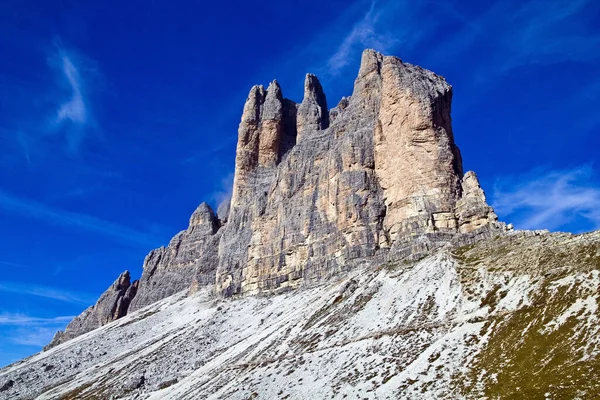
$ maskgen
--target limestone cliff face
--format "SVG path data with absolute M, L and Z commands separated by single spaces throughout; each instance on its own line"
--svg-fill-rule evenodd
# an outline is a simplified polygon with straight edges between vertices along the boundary
M 146 257 L 137 295 L 130 300 L 129 311 L 138 309 L 187 288 L 214 284 L 215 292 L 225 296 L 280 292 L 327 279 L 333 275 L 356 267 L 407 258 L 416 258 L 448 243 L 470 243 L 508 230 L 487 204 L 475 173 L 469 172 L 463 175 L 461 155 L 454 141 L 450 113 L 453 88 L 442 77 L 394 57 L 384 56 L 372 50 L 365 50 L 352 95 L 342 99 L 336 107 L 328 110 L 326 97 L 317 76 L 306 75 L 303 101 L 299 104 L 284 98 L 281 86 L 274 80 L 266 89 L 261 85 L 252 87 L 245 103 L 239 127 L 232 200 L 220 206 L 216 217 L 208 205 L 202 204 L 191 218 L 189 228 L 175 236 L 167 247 L 154 250 Z
M 245 138 L 248 131 L 258 132 L 256 142 L 263 141 L 264 122 L 255 130 L 248 122 L 261 120 L 255 98 L 269 98 L 272 87 L 254 97 L 252 91 L 245 105 L 241 124 L 233 196 L 228 222 L 223 229 L 216 280 L 218 289 L 225 295 L 274 292 L 321 280 L 356 264 L 407 253 L 396 249 L 395 243 L 405 244 L 418 236 L 426 239 L 425 251 L 452 236 L 474 232 L 485 235 L 506 229 L 487 204 L 474 173 L 463 174 L 460 152 L 454 141 L 450 116 L 452 88 L 443 78 L 418 67 L 367 49 L 364 53 L 352 96 L 327 113 L 322 112 L 327 100 L 315 75 L 306 75 L 304 101 L 297 107 L 296 132 L 277 131 L 282 136 L 296 134 L 297 143 L 289 152 L 282 154 L 277 164 L 261 162 L 262 147 L 249 157 Z M 270 128 L 265 135 L 269 143 L 278 142 L 271 134 L 276 131 Z M 248 157 L 260 161 L 252 163 L 239 163 Z
M 454 143 L 450 118 L 451 88 L 444 79 L 429 71 L 407 64 L 394 57 L 382 57 L 372 52 L 364 52 L 365 63 L 378 65 L 377 78 L 381 81 L 380 104 L 374 134 L 374 148 L 377 176 L 382 187 L 387 211 L 384 226 L 393 240 L 399 235 L 415 232 L 455 231 L 457 224 L 454 207 L 460 195 L 460 181 L 462 170 L 458 148 Z

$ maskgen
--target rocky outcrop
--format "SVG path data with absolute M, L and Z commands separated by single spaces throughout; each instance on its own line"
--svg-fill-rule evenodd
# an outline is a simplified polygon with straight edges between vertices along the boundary
M 363 56 L 363 64 L 368 66 L 368 73 L 380 81 L 380 103 L 375 127 L 374 138 L 375 169 L 382 189 L 386 207 L 384 226 L 392 241 L 399 235 L 438 231 L 456 231 L 458 223 L 453 209 L 460 195 L 460 183 L 462 168 L 458 149 L 454 143 L 450 119 L 451 87 L 443 78 L 419 67 L 404 63 L 396 57 L 385 57 L 368 50 Z
M 122 317 L 127 314 L 131 302 L 135 297 L 137 292 L 139 281 L 130 282 L 130 275 L 129 271 L 124 271 L 117 279 L 100 297 L 97 302 L 71 321 L 67 326 L 64 331 L 59 331 L 45 349 L 47 349 L 95 329 L 117 319 Z
M 191 216 L 188 229 L 177 234 L 171 241 L 168 246 L 153 250 L 145 259 L 137 296 L 133 300 L 130 306 L 131 311 L 136 310 L 187 288 L 195 281 L 204 286 L 215 283 L 215 271 L 217 264 L 217 253 L 220 234 L 218 233 L 219 225 L 218 218 L 208 204 L 202 203 Z
M 459 231 L 463 233 L 469 233 L 491 224 L 497 224 L 498 218 L 493 209 L 487 204 L 484 192 L 481 188 L 475 172 L 469 171 L 464 176 L 462 180 L 462 196 L 457 202 L 456 206 Z
M 304 95 L 302 103 L 298 106 L 297 117 L 297 124 L 298 142 L 305 135 L 311 132 L 322 130 L 327 128 L 329 124 L 329 112 L 327 106 L 326 96 L 318 79 L 314 74 L 307 74 L 305 79 L 304 88 Z
M 177 234 L 166 247 L 153 250 L 146 258 L 137 293 L 128 309 L 136 310 L 192 286 L 192 292 L 203 286 L 214 284 L 215 291 L 224 296 L 275 293 L 326 280 L 333 275 L 361 266 L 379 265 L 384 261 L 419 258 L 442 246 L 471 243 L 509 230 L 488 206 L 475 174 L 470 172 L 463 175 L 461 154 L 454 140 L 451 121 L 452 87 L 441 77 L 432 72 L 371 50 L 365 50 L 352 95 L 342 99 L 336 107 L 328 111 L 326 96 L 318 79 L 310 73 L 306 76 L 303 101 L 299 104 L 285 98 L 277 81 L 271 82 L 266 90 L 261 84 L 251 88 L 239 124 L 232 198 L 220 207 L 216 216 L 207 204 L 202 204 L 192 215 L 188 229 Z
M 218 244 L 220 236 L 218 230 L 221 223 L 208 204 L 202 203 L 191 216 L 188 229 L 177 234 L 168 245 L 151 251 L 144 261 L 142 277 L 130 284 L 130 273 L 126 270 L 101 297 L 95 305 L 87 309 L 67 326 L 64 332 L 57 332 L 47 349 L 122 317 L 129 312 L 136 310 L 178 292 L 189 288 L 193 282 L 202 286 L 213 284 L 215 280 Z

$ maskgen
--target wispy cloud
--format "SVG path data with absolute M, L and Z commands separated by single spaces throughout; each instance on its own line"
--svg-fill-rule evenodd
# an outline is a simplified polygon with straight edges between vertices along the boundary
M 53 194 L 47 197 L 44 201 L 51 203 L 58 202 L 66 200 L 87 198 L 96 193 L 101 192 L 107 189 L 106 185 L 98 184 L 94 184 L 92 185 L 82 186 L 66 191 L 62 191 L 59 193 Z
M 426 63 L 434 63 L 450 58 L 464 58 L 466 54 L 476 53 L 478 57 L 470 57 L 473 80 L 491 80 L 518 67 L 530 64 L 551 64 L 568 61 L 583 62 L 597 62 L 600 58 L 600 53 L 591 50 L 600 46 L 600 36 L 591 28 L 593 21 L 580 18 L 593 4 L 593 0 L 544 0 L 542 1 L 500 1 L 490 2 L 490 6 L 478 15 L 468 19 L 455 10 L 449 11 L 451 6 L 446 7 L 448 14 L 463 21 L 462 28 L 456 32 L 443 38 L 429 53 Z
M 573 221 L 581 220 L 587 221 L 588 226 L 574 229 L 580 231 L 600 228 L 600 185 L 594 178 L 593 169 L 589 166 L 584 166 L 574 169 L 542 172 L 535 171 L 523 177 L 502 178 L 497 181 L 493 194 L 493 206 L 499 215 L 508 220 L 513 220 L 518 228 L 527 229 L 544 229 L 557 230 Z
M 230 200 L 232 195 L 234 175 L 233 172 L 227 175 L 223 178 L 222 178 L 220 182 L 220 186 L 209 196 L 211 200 L 217 207 L 223 203 Z
M 44 318 L 46 317 L 36 317 L 23 314 L 13 313 L 0 313 L 0 334 L 3 338 L 4 344 L 9 344 L 40 348 L 48 344 L 56 332 L 63 329 L 75 316 L 63 316 Z M 22 355 L 17 357 L 10 357 L 2 360 L 6 363 L 22 357 Z
M 21 268 L 25 268 L 27 267 L 23 265 L 18 263 L 2 260 L 0 260 L 0 265 L 1 265 L 12 267 Z
M 37 325 L 48 325 L 63 324 L 72 320 L 75 316 L 62 316 L 46 318 L 44 317 L 35 317 L 17 313 L 2 313 L 0 316 L 0 325 L 26 326 Z
M 93 114 L 93 96 L 102 86 L 102 78 L 96 63 L 81 52 L 66 47 L 56 39 L 43 64 L 33 72 L 24 69 L 24 81 L 20 82 L 18 77 L 11 76 L 5 89 L 7 98 L 11 99 L 11 113 L 4 116 L 0 124 L 0 130 L 7 142 L 19 155 L 18 160 L 13 153 L 4 155 L 3 159 L 22 161 L 24 159 L 30 165 L 53 156 L 66 154 L 70 156 L 80 156 L 86 142 L 99 134 L 98 123 Z M 38 57 L 43 62 L 44 56 L 41 52 Z
M 328 72 L 333 75 L 338 73 L 352 62 L 357 53 L 367 47 L 375 49 L 382 52 L 387 52 L 396 44 L 401 40 L 401 39 L 387 31 L 380 30 L 380 25 L 382 16 L 387 10 L 389 3 L 372 1 L 368 10 L 364 16 L 354 24 L 348 35 L 343 37 L 335 53 L 327 61 Z
M 43 347 L 50 343 L 50 342 L 59 329 L 60 331 L 68 321 L 65 321 L 53 327 L 30 327 L 27 329 L 19 329 L 11 336 L 10 341 L 15 344 L 24 346 L 39 347 Z
M 440 24 L 432 17 L 432 11 L 447 7 L 435 7 L 427 1 L 419 2 L 404 0 L 372 0 L 364 14 L 354 22 L 348 33 L 337 37 L 338 44 L 334 54 L 328 58 L 326 65 L 327 73 L 334 76 L 340 73 L 347 66 L 356 64 L 357 59 L 365 48 L 371 48 L 384 53 L 393 53 L 396 49 L 401 48 L 403 53 L 410 50 L 418 43 L 427 37 L 433 34 L 435 29 Z M 339 26 L 340 32 L 344 32 L 344 26 Z
M 49 128 L 62 134 L 66 142 L 68 153 L 74 153 L 78 152 L 87 132 L 96 126 L 90 110 L 90 100 L 86 94 L 87 86 L 81 70 L 87 70 L 84 64 L 92 62 L 81 54 L 73 51 L 69 51 L 57 44 L 57 52 L 50 60 L 50 65 L 59 70 L 57 85 L 63 88 L 59 96 L 57 92 L 56 108 L 49 124 Z
M 49 206 L 32 200 L 21 198 L 0 190 L 0 210 L 30 218 L 44 221 L 52 224 L 73 227 L 81 229 L 108 237 L 123 243 L 145 246 L 155 246 L 159 243 L 159 239 L 147 233 L 136 230 L 132 228 L 84 214 L 71 212 L 49 207 Z
M 78 304 L 89 305 L 94 303 L 97 296 L 90 294 L 68 291 L 62 289 L 32 284 L 27 284 L 12 282 L 0 282 L 0 292 L 33 296 L 51 299 L 64 302 Z
M 79 73 L 70 57 L 65 54 L 61 54 L 62 66 L 62 70 L 70 86 L 72 93 L 70 99 L 60 105 L 56 117 L 56 121 L 59 123 L 67 121 L 70 121 L 77 124 L 85 124 L 87 117 L 86 105 L 84 101 L 82 93 Z

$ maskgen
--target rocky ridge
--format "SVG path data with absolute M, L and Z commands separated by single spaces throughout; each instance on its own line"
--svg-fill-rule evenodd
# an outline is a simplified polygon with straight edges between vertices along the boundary
M 352 94 L 328 111 L 326 97 L 318 78 L 310 73 L 306 76 L 303 100 L 298 104 L 284 97 L 277 80 L 265 88 L 259 85 L 252 87 L 245 103 L 239 128 L 233 189 L 230 202 L 219 207 L 217 215 L 204 202 L 193 214 L 188 228 L 175 236 L 168 246 L 154 250 L 145 258 L 143 275 L 127 299 L 127 307 L 117 306 L 120 297 L 111 295 L 112 287 L 103 295 L 95 306 L 78 317 L 50 343 L 55 345 L 185 289 L 208 287 L 225 297 L 276 293 L 321 283 L 338 274 L 366 265 L 375 266 L 388 261 L 417 259 L 448 244 L 466 244 L 511 231 L 497 217 L 487 202 L 474 172 L 463 173 L 460 152 L 454 141 L 450 117 L 452 89 L 442 76 L 392 57 L 365 50 Z

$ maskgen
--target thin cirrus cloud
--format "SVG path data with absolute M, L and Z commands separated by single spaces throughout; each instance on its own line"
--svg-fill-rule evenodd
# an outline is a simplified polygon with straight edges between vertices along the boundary
M 497 180 L 493 193 L 493 206 L 502 219 L 520 221 L 516 227 L 524 229 L 543 229 L 558 230 L 563 229 L 570 221 L 581 220 L 586 222 L 586 226 L 579 229 L 580 231 L 600 229 L 600 187 L 595 180 L 593 170 L 589 165 L 566 170 L 546 171 L 535 171 L 523 177 L 504 178 Z
M 478 82 L 491 80 L 516 68 L 531 64 L 552 64 L 568 61 L 594 63 L 600 59 L 600 53 L 591 50 L 600 46 L 600 37 L 593 28 L 593 21 L 583 17 L 593 5 L 593 0 L 577 0 L 571 1 L 551 0 L 527 2 L 507 1 L 490 2 L 490 6 L 477 15 L 469 18 L 447 4 L 448 15 L 461 21 L 462 27 L 453 34 L 447 35 L 431 49 L 425 63 L 434 63 L 450 58 L 462 59 L 468 54 L 476 53 L 477 57 L 469 57 L 473 80 Z
M 23 357 L 28 351 L 24 351 L 18 346 L 33 347 L 41 347 L 47 345 L 57 331 L 63 329 L 75 316 L 38 317 L 17 313 L 0 313 L 0 336 L 4 339 L 0 345 L 0 367 Z M 14 354 L 7 354 L 8 347 L 13 349 Z
M 51 65 L 58 69 L 60 82 L 56 82 L 64 88 L 62 95 L 58 96 L 56 108 L 54 115 L 50 122 L 49 127 L 52 131 L 57 131 L 63 135 L 68 153 L 77 153 L 88 131 L 94 127 L 93 117 L 92 119 L 89 103 L 91 103 L 85 93 L 86 86 L 82 74 L 83 67 L 85 58 L 81 55 L 59 48 L 58 52 L 51 60 Z
M 39 220 L 56 225 L 67 226 L 77 228 L 107 237 L 122 243 L 145 247 L 156 246 L 160 241 L 159 239 L 150 234 L 136 230 L 132 228 L 84 214 L 66 211 L 50 207 L 44 204 L 28 199 L 21 198 L 4 191 L 0 190 L 0 209 L 13 215 L 17 214 L 29 218 Z
M 11 282 L 0 282 L 0 292 L 7 293 L 45 298 L 68 303 L 86 305 L 93 304 L 95 301 L 97 296 L 84 293 L 73 292 L 51 287 Z
M 43 347 L 49 343 L 58 330 L 62 329 L 67 322 L 56 323 L 55 327 L 29 327 L 26 329 L 20 329 L 11 335 L 9 333 L 9 341 L 16 345 L 36 347 Z
M 473 15 L 468 15 L 451 3 L 432 0 L 415 3 L 405 0 L 381 0 L 368 2 L 368 8 L 349 26 L 342 24 L 336 29 L 337 34 L 328 33 L 336 51 L 327 60 L 328 74 L 337 75 L 346 67 L 354 64 L 361 51 L 366 47 L 402 56 L 411 54 L 415 49 L 429 48 L 421 62 L 426 66 L 436 64 L 448 59 L 462 59 L 467 54 L 477 53 L 477 58 L 469 57 L 472 80 L 477 81 L 492 79 L 515 68 L 530 64 L 549 64 L 566 61 L 594 63 L 600 60 L 600 53 L 591 50 L 600 47 L 600 37 L 593 28 L 593 0 L 576 0 L 572 1 L 552 0 L 522 2 L 513 0 L 488 2 L 488 6 Z M 449 29 L 449 22 L 460 23 L 459 29 Z M 591 18 L 580 18 L 588 13 Z M 482 48 L 491 50 L 482 53 Z
M 61 56 L 62 66 L 62 70 L 71 88 L 72 92 L 70 99 L 60 105 L 56 117 L 56 122 L 61 123 L 67 121 L 79 124 L 86 124 L 87 112 L 86 107 L 81 90 L 81 85 L 78 71 L 70 57 L 64 54 Z
M 388 34 L 378 32 L 380 21 L 382 17 L 382 12 L 386 10 L 386 7 L 376 8 L 377 4 L 374 0 L 365 15 L 359 20 L 355 22 L 348 35 L 342 37 L 336 51 L 327 61 L 328 72 L 333 75 L 337 74 L 345 67 L 349 65 L 352 61 L 357 48 L 371 47 L 383 52 L 387 51 L 391 48 L 398 42 L 398 38 Z
M 14 115 L 14 119 L 6 119 L 0 128 L 7 136 L 12 135 L 15 144 L 29 165 L 48 155 L 50 148 L 53 152 L 58 149 L 71 156 L 80 154 L 84 144 L 89 138 L 91 133 L 98 131 L 98 125 L 92 114 L 91 85 L 98 86 L 97 82 L 101 81 L 95 62 L 79 52 L 68 50 L 60 44 L 55 43 L 54 50 L 47 60 L 48 73 L 42 80 L 27 84 L 22 88 L 18 86 L 8 87 L 8 96 L 13 95 L 16 107 L 26 112 L 25 116 L 19 112 Z
M 438 25 L 435 19 L 427 17 L 431 10 L 431 6 L 427 1 L 417 3 L 406 0 L 382 0 L 378 1 L 372 0 L 367 10 L 356 20 L 352 24 L 349 33 L 340 36 L 332 35 L 337 42 L 334 53 L 327 59 L 325 71 L 332 76 L 339 75 L 347 66 L 355 64 L 356 59 L 365 48 L 371 48 L 384 53 L 393 53 L 397 48 L 402 48 L 403 52 L 413 48 L 418 43 L 426 37 L 434 32 Z M 339 32 L 345 32 L 346 28 L 340 25 Z
M 23 314 L 15 313 L 2 313 L 0 316 L 0 325 L 9 326 L 21 326 L 44 325 L 48 325 L 63 324 L 72 320 L 75 316 L 63 316 L 44 318 L 46 317 L 35 317 Z

